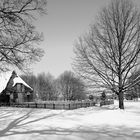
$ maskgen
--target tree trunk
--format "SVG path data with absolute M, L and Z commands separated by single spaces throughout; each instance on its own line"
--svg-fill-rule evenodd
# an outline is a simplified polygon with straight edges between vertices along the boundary
M 120 109 L 124 109 L 124 94 L 121 90 L 121 93 L 120 91 L 118 95 L 119 103 L 119 107 Z

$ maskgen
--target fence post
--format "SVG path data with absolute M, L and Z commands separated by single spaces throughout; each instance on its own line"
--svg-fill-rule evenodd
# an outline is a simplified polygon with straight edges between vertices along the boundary
M 44 108 L 46 108 L 46 104 L 44 104 Z
M 63 109 L 65 109 L 65 104 L 63 104 Z
M 82 100 L 81 102 L 81 109 L 82 107 Z
M 55 109 L 55 104 L 53 102 L 53 109 Z
M 70 102 L 69 104 L 69 111 L 70 109 Z
M 35 103 L 35 107 L 37 108 L 37 103 Z

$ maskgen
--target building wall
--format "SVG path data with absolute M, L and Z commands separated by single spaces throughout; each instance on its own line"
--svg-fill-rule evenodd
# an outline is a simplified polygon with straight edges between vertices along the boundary
M 0 102 L 19 102 L 17 103 L 33 101 L 33 91 L 29 88 L 24 85 L 25 84 L 19 83 L 17 83 L 13 88 L 14 81 L 13 83 L 13 79 L 17 77 L 17 75 L 15 71 L 13 71 L 11 76 L 7 84 L 5 89 L 4 89 L 0 95 Z
M 22 84 L 16 84 L 15 87 L 15 92 L 12 94 L 17 94 L 17 97 L 16 102 L 20 103 L 24 102 L 28 102 L 33 101 L 33 100 L 32 96 L 33 98 L 32 94 L 33 94 L 30 89 L 29 89 Z

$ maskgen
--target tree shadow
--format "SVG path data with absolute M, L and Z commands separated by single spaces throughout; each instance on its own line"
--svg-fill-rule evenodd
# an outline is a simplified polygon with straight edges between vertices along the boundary
M 101 138 L 108 139 L 121 139 L 119 140 L 128 139 L 133 139 L 137 140 L 140 139 L 140 130 L 134 128 L 134 130 L 131 128 L 124 126 L 112 126 L 108 125 L 94 126 L 91 125 L 90 127 L 85 124 L 80 124 L 75 127 L 67 128 L 65 128 L 62 126 L 57 127 L 48 125 L 47 127 L 35 130 L 37 129 L 28 129 L 28 125 L 42 120 L 50 118 L 60 116 L 58 117 L 62 116 L 61 120 L 62 118 L 63 120 L 63 116 L 65 112 L 66 111 L 56 112 L 51 112 L 48 114 L 44 116 L 32 119 L 33 120 L 29 119 L 35 114 L 33 113 L 39 113 L 39 111 L 35 112 L 35 109 L 30 109 L 23 115 L 13 120 L 2 130 L 0 130 L 0 138 L 5 137 L 11 136 L 15 136 L 22 135 L 26 137 L 26 135 L 38 134 L 40 138 L 40 136 L 55 136 L 60 137 L 63 139 L 68 138 L 73 136 L 73 139 L 80 138 L 84 140 L 92 140 L 96 139 L 97 140 L 101 140 Z
M 0 120 L 4 119 L 5 118 L 10 117 L 12 115 L 10 113 L 6 112 L 7 113 L 2 113 L 4 114 L 0 113 Z
M 41 120 L 56 116 L 61 114 L 62 113 L 64 112 L 56 113 L 52 114 L 37 118 L 38 119 L 30 120 L 29 121 L 26 119 L 30 118 L 30 116 L 34 114 L 34 109 L 30 109 L 29 111 L 28 109 L 28 112 L 20 117 L 17 118 L 12 121 L 2 130 L 0 130 L 0 137 L 3 137 L 11 135 L 23 134 L 27 133 L 25 134 L 32 133 L 38 133 L 35 131 L 30 131 L 22 132 L 14 131 L 25 126 L 26 128 L 26 125 L 36 122 L 40 121 Z M 5 116 L 1 117 L 1 118 L 5 118 L 3 117 Z M 25 121 L 27 122 L 24 122 Z
M 139 140 L 140 138 L 140 133 L 138 129 L 137 132 L 133 132 L 133 129 L 121 126 L 117 127 L 118 128 L 113 128 L 109 127 L 106 125 L 105 125 L 101 127 L 96 127 L 96 126 L 93 128 L 80 126 L 76 128 L 72 128 L 70 129 L 58 127 L 57 128 L 49 127 L 48 129 L 38 130 L 21 131 L 11 131 L 10 130 L 11 134 L 3 135 L 4 136 L 17 135 L 21 135 L 21 134 L 25 136 L 29 134 L 39 134 L 39 136 L 54 136 L 54 135 L 61 138 L 69 139 L 69 137 L 73 136 L 75 137 L 76 135 L 76 139 L 73 140 L 77 140 L 77 137 L 82 139 L 83 140 L 95 140 L 108 139 L 113 140 L 111 139 L 122 140 L 130 139 L 133 140 Z

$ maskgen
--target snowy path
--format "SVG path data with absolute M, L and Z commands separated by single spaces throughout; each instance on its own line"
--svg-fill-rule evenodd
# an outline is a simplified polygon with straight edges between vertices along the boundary
M 118 104 L 116 101 L 114 105 L 107 106 L 101 107 L 94 107 L 84 108 L 73 110 L 59 110 L 37 109 L 15 108 L 0 107 L 0 140 L 107 140 L 113 140 L 111 139 L 118 140 L 140 140 L 140 102 L 125 102 L 126 110 L 122 111 L 117 108 Z

